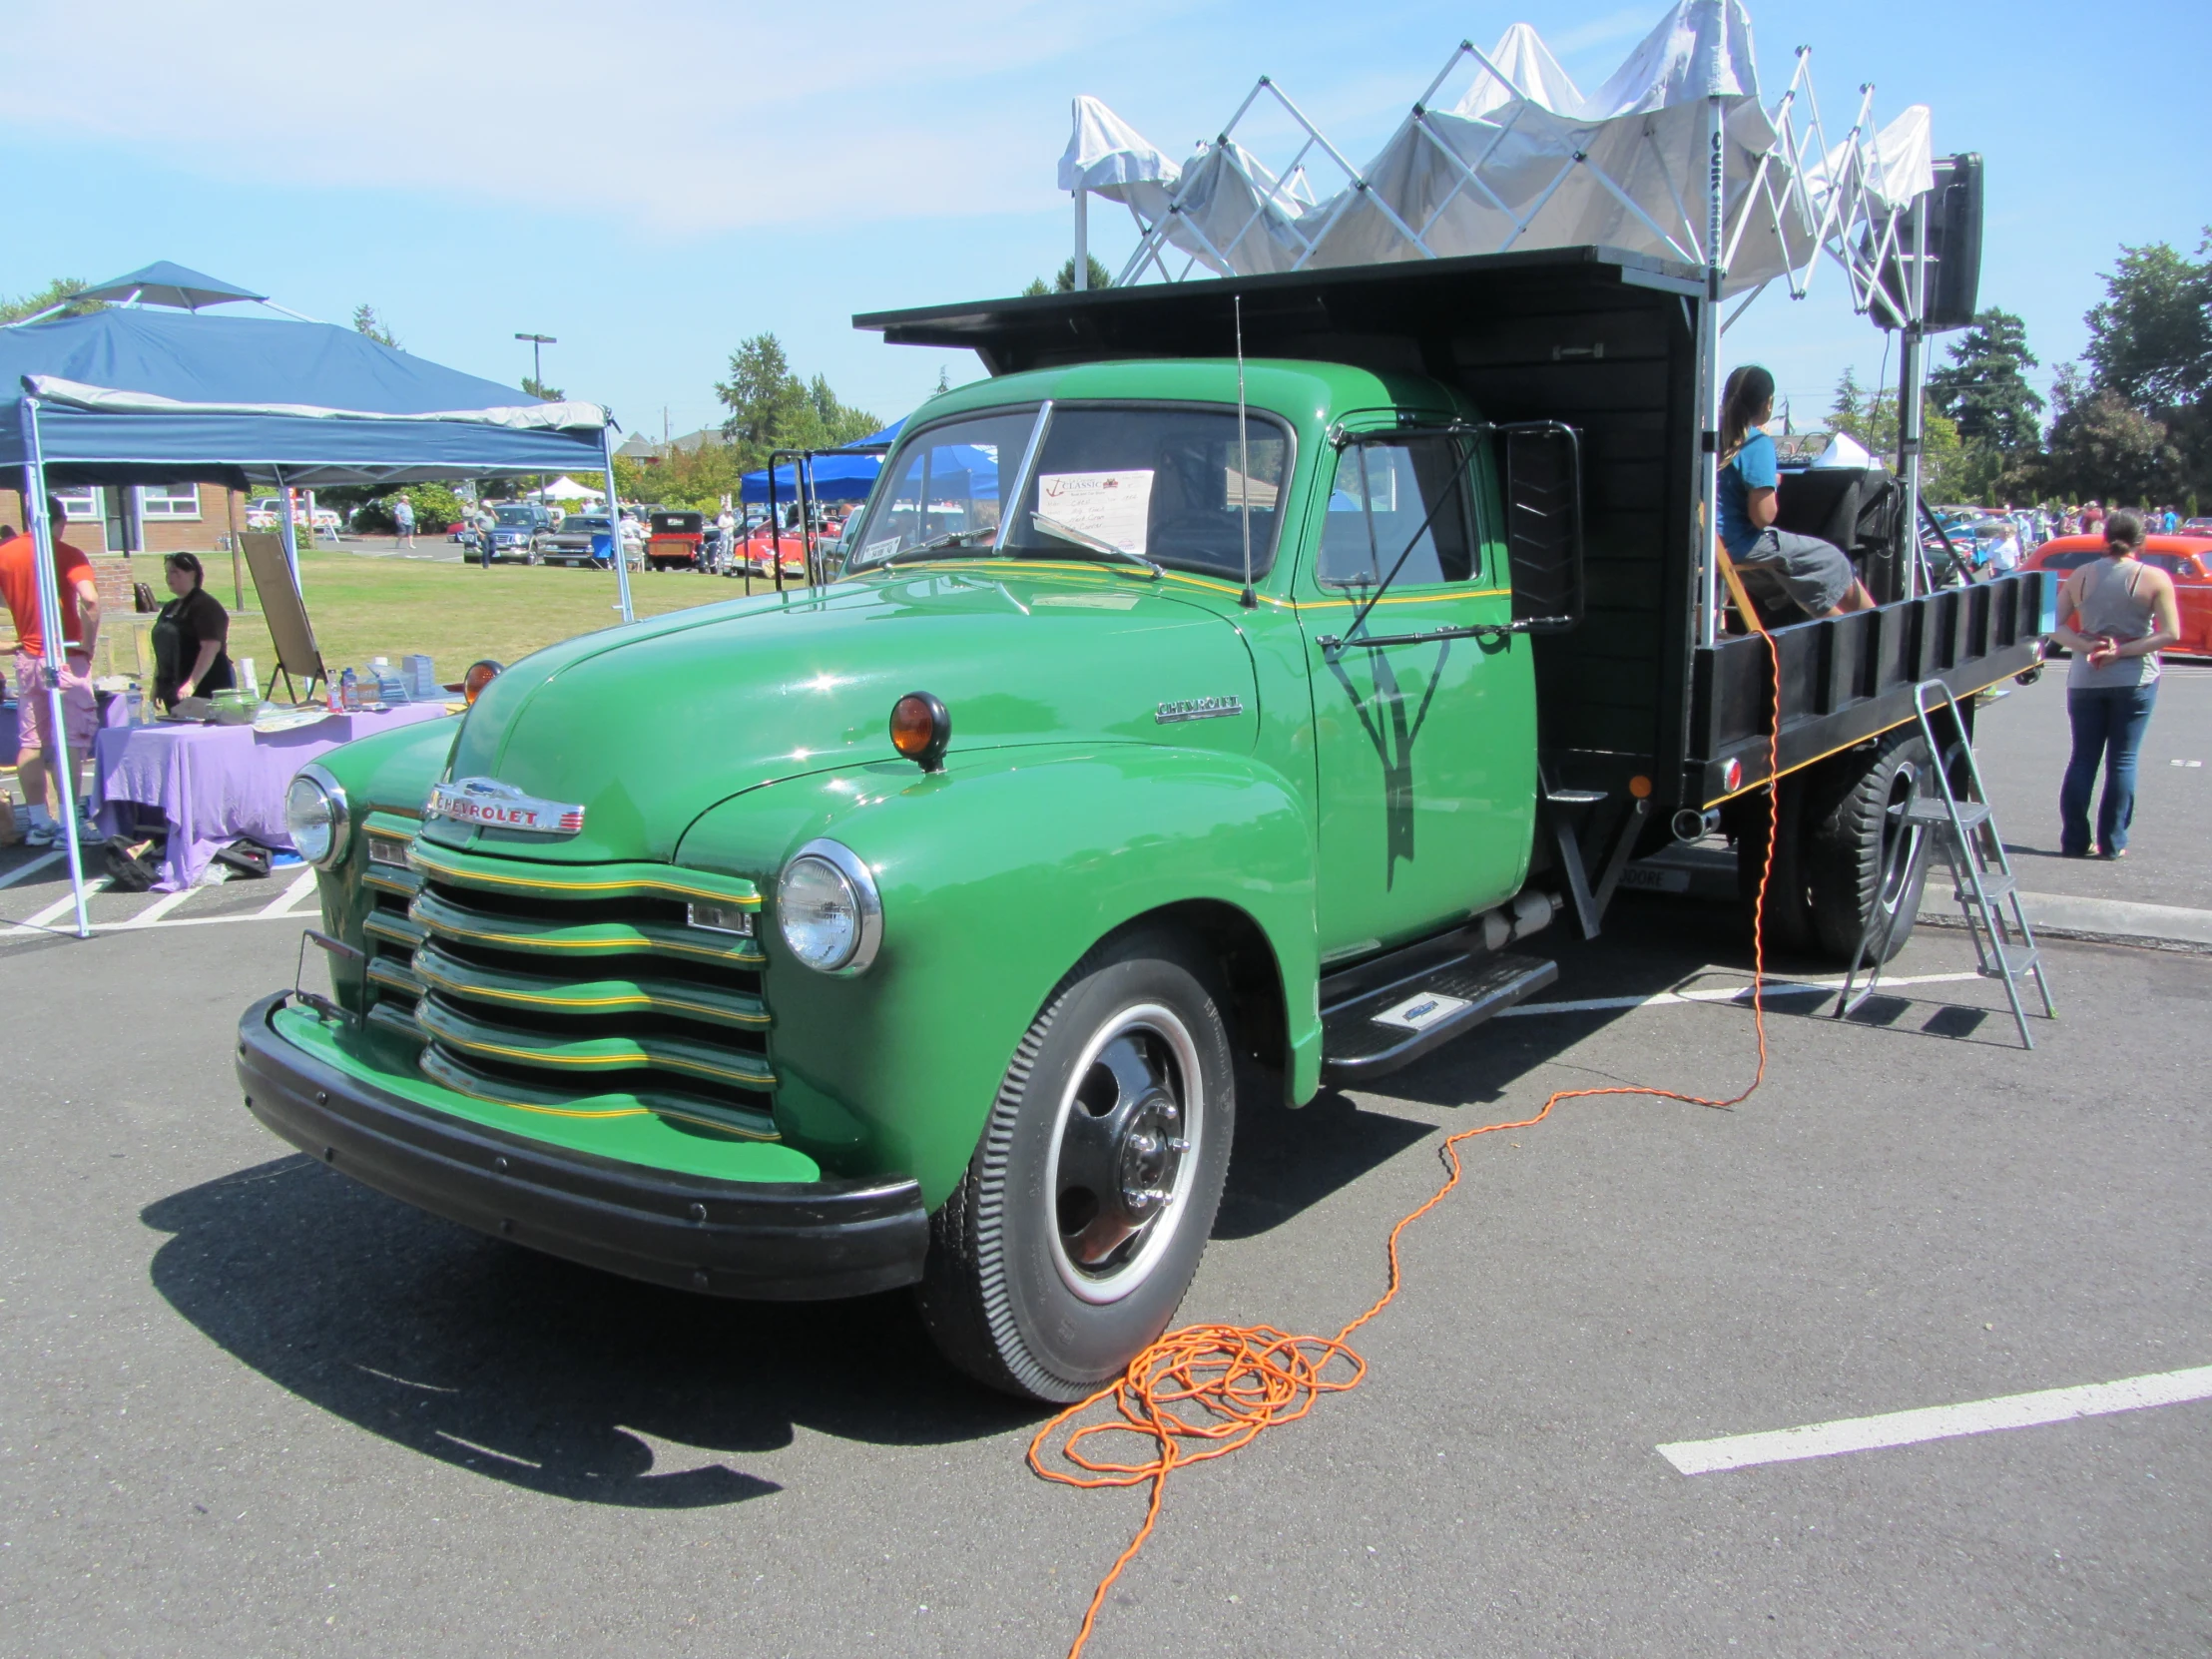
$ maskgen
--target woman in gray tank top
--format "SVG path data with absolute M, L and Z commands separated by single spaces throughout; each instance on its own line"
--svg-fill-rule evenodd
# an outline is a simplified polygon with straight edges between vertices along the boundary
M 2089 856 L 2092 846 L 2088 809 L 2100 766 L 2105 774 L 2093 844 L 2099 857 L 2124 857 L 2134 801 L 2138 751 L 2154 705 L 2160 669 L 2159 649 L 2179 641 L 2178 612 L 2170 576 L 2138 560 L 2144 534 L 2140 515 L 2119 509 L 2104 519 L 2105 556 L 2072 572 L 2062 585 L 2056 609 L 2062 625 L 2050 636 L 2072 654 L 2067 683 L 2072 749 L 2060 792 L 2061 849 L 2066 856 Z

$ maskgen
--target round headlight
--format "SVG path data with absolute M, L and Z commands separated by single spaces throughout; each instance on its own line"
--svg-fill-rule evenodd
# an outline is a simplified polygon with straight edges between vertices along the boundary
M 777 910 L 782 937 L 795 956 L 807 966 L 823 972 L 858 972 L 873 960 L 881 938 L 881 905 L 872 877 L 856 855 L 836 841 L 823 839 L 810 842 L 786 864 L 779 883 Z
M 346 798 L 342 789 L 322 767 L 310 764 L 296 775 L 287 789 L 285 805 L 287 829 L 297 852 L 312 865 L 329 868 L 344 850 L 347 822 Z

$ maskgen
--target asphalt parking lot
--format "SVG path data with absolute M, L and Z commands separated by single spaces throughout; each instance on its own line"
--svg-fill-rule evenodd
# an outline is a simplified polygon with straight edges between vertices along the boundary
M 1232 1458 L 1178 1474 L 1155 1537 L 1112 1595 L 1090 1654 L 2201 1654 L 2212 1640 L 2212 1400 L 1685 1477 L 1657 1446 L 2212 1364 L 2203 1085 L 2212 1056 L 2212 956 L 2059 943 L 2049 950 L 2064 1016 L 2025 1054 L 1958 934 L 1924 931 L 1863 1023 L 1821 1018 L 1826 996 L 1777 995 L 1766 1087 L 1733 1112 L 1630 1099 L 1569 1103 L 1542 1126 L 1472 1142 L 1463 1190 L 1407 1237 L 1405 1295 L 1359 1339 L 1371 1380 Z M 75 940 L 0 931 L 11 1061 L 0 1184 L 0 1653 L 1059 1654 L 1144 1498 L 1043 1485 L 1021 1463 L 1034 1412 L 972 1389 L 938 1363 L 900 1296 L 805 1308 L 720 1304 L 618 1283 L 425 1218 L 287 1152 L 244 1112 L 231 1076 L 231 1029 L 248 999 L 290 978 L 298 933 L 286 881 L 205 891 L 157 924 Z M 1434 1187 L 1439 1132 L 1530 1112 L 1552 1088 L 1636 1081 L 1732 1092 L 1753 1065 L 1752 1018 L 1741 947 L 1724 912 L 1633 895 L 1598 946 L 1555 939 L 1566 971 L 1547 999 L 1617 1005 L 1507 1018 L 1369 1095 L 1245 1111 L 1228 1203 L 1185 1315 L 1331 1333 L 1381 1289 L 1386 1228 Z M 51 866 L 0 895 L 14 919 L 52 904 Z M 100 895 L 111 922 L 148 902 Z

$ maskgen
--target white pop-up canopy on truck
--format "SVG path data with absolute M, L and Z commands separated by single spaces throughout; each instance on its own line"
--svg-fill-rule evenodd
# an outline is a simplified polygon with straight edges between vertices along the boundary
M 1077 285 L 1087 273 L 1089 197 L 1125 206 L 1139 235 L 1116 285 L 1213 276 L 1240 276 L 1571 247 L 1600 247 L 1677 262 L 1704 273 L 1709 296 L 1744 295 L 1733 315 L 1712 304 L 1701 310 L 1701 403 L 1708 433 L 1719 427 L 1720 334 L 1758 293 L 1777 280 L 1803 298 L 1826 255 L 1842 272 L 1855 309 L 1903 332 L 1899 469 L 1908 492 L 1908 523 L 1917 512 L 1924 335 L 1970 320 L 1979 262 L 1979 158 L 1935 158 L 1929 107 L 1917 104 L 1878 129 L 1872 86 L 1863 86 L 1851 125 L 1832 144 L 1812 82 L 1810 49 L 1798 49 L 1790 84 L 1771 106 L 1762 101 L 1748 13 L 1740 0 L 1679 0 L 1595 94 L 1583 94 L 1530 25 L 1513 24 L 1489 53 L 1462 41 L 1371 162 L 1355 167 L 1272 78 L 1262 77 L 1217 137 L 1179 164 L 1093 97 L 1075 99 L 1072 140 L 1059 165 L 1059 185 L 1075 199 Z M 1288 124 L 1290 152 L 1269 163 L 1238 139 L 1241 126 Z M 1702 524 L 1711 524 L 1718 457 L 1706 447 L 1698 493 Z M 1707 552 L 1701 573 L 1709 640 L 1714 562 Z

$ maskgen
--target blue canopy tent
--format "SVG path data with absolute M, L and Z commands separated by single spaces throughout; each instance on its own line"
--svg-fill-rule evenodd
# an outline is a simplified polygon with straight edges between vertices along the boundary
M 262 300 L 263 295 L 163 263 L 88 290 L 85 296 L 131 300 L 84 315 L 42 317 L 0 328 L 0 385 L 20 384 L 20 399 L 0 402 L 0 478 L 19 477 L 38 564 L 41 624 L 49 641 L 64 637 L 46 498 L 51 484 L 217 483 L 237 488 L 366 485 L 578 470 L 613 472 L 611 420 L 596 403 L 529 403 L 513 388 L 443 367 L 342 327 L 309 321 L 200 315 L 203 306 Z M 80 855 L 73 833 L 66 834 L 80 936 L 89 936 Z M 75 815 L 73 767 L 54 767 L 67 827 Z M 55 731 L 64 730 L 58 674 L 50 663 L 46 675 Z M 625 566 L 615 559 L 620 610 L 625 622 L 634 616 Z M 287 559 L 297 571 L 291 514 L 279 514 Z
M 815 453 L 808 467 L 811 496 L 823 501 L 855 502 L 865 499 L 882 467 L 881 455 L 826 451 Z M 747 474 L 741 481 L 742 501 L 748 504 L 768 502 L 771 498 L 769 469 Z M 797 464 L 785 464 L 774 469 L 775 499 L 788 502 L 796 498 L 799 482 Z

